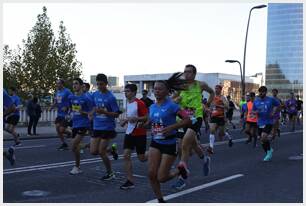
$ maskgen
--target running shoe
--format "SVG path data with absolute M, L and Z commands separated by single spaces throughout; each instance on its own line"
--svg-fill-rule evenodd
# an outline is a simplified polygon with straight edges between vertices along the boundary
M 114 178 L 115 178 L 115 176 L 113 172 L 109 173 L 105 175 L 100 179 L 102 180 L 110 180 Z
M 81 168 L 79 168 L 75 166 L 74 166 L 70 172 L 71 175 L 76 175 L 82 173 L 82 170 L 79 169 Z
M 229 139 L 228 146 L 231 147 L 233 146 L 233 143 L 232 139 Z
M 16 142 L 15 141 L 14 147 L 17 147 L 22 145 L 20 141 Z
M 189 173 L 189 169 L 188 171 L 186 163 L 182 162 L 180 162 L 177 167 L 179 171 L 179 172 L 183 179 L 187 179 Z
M 14 152 L 15 154 L 15 150 L 14 147 L 11 146 L 8 150 L 8 155 L 7 153 L 6 157 L 9 161 L 12 166 L 16 163 L 15 162 L 16 158 Z
M 208 154 L 212 155 L 213 153 L 214 155 L 213 148 L 209 146 L 208 146 L 207 150 Z
M 186 185 L 186 184 L 183 178 L 181 177 L 179 177 L 176 183 L 171 186 L 173 189 L 178 190 L 182 190 Z
M 120 186 L 120 190 L 121 189 L 125 190 L 135 188 L 134 182 L 133 184 L 131 181 L 127 180 L 124 184 Z
M 271 148 L 269 149 L 271 150 L 268 150 L 266 155 L 263 161 L 270 161 L 272 158 L 272 154 L 274 150 Z
M 64 151 L 62 150 L 68 150 L 68 146 L 67 143 L 63 143 L 59 148 L 58 146 L 58 150 Z
M 111 147 L 111 153 L 113 157 L 114 160 L 118 160 L 117 145 L 116 143 L 113 143 Z
M 209 157 L 205 157 L 204 159 L 203 170 L 204 176 L 208 176 L 210 172 L 210 168 L 211 158 Z

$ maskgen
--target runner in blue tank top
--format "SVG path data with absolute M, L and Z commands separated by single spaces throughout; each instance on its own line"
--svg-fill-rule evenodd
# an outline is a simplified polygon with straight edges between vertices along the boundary
M 258 118 L 258 136 L 261 138 L 262 146 L 266 154 L 266 155 L 263 160 L 264 161 L 270 161 L 272 157 L 273 150 L 271 146 L 270 145 L 270 140 L 268 139 L 268 135 L 269 135 L 272 129 L 273 123 L 273 117 L 275 113 L 280 111 L 280 104 L 275 98 L 266 96 L 267 92 L 267 87 L 263 86 L 259 88 L 259 98 L 256 99 L 253 104 L 253 110 L 252 115 L 255 115 L 257 112 Z
M 298 111 L 297 106 L 298 108 L 298 103 L 294 96 L 294 94 L 292 91 L 290 94 L 290 99 L 289 99 L 285 102 L 286 108 L 289 118 L 289 124 L 291 128 L 292 133 L 293 132 L 295 131 L 295 127 L 297 116 Z
M 90 122 L 88 116 L 89 113 L 92 109 L 92 103 L 91 99 L 83 93 L 82 85 L 83 87 L 83 81 L 79 78 L 75 78 L 73 81 L 73 89 L 75 94 L 69 96 L 70 106 L 70 110 L 72 117 L 72 139 L 73 137 L 72 146 L 72 150 L 74 154 L 75 158 L 75 165 L 70 172 L 70 174 L 74 175 L 82 173 L 80 169 L 80 143 L 90 126 Z
M 184 127 L 192 123 L 187 113 L 180 109 L 179 105 L 173 102 L 168 95 L 171 89 L 180 89 L 174 86 L 180 81 L 173 75 L 168 81 L 157 81 L 154 85 L 154 94 L 156 98 L 156 103 L 150 106 L 149 119 L 151 125 L 151 134 L 152 138 L 149 150 L 148 160 L 149 162 L 149 179 L 154 192 L 159 202 L 165 202 L 160 187 L 160 183 L 163 183 L 179 175 L 179 170 L 170 171 L 171 167 L 175 160 L 177 154 L 176 147 L 177 129 Z M 178 115 L 183 119 L 177 123 L 176 117 Z

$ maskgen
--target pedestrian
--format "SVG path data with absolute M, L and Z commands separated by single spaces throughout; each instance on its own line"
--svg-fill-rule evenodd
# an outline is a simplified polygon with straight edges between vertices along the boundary
M 255 148 L 257 143 L 257 118 L 258 120 L 257 114 L 255 115 L 256 116 L 252 115 L 254 101 L 255 99 L 255 94 L 254 92 L 251 92 L 249 93 L 250 99 L 251 100 L 246 103 L 247 106 L 246 109 L 246 127 L 245 132 L 248 136 L 248 138 L 246 142 L 245 143 L 247 144 L 252 142 L 252 138 L 253 140 L 253 148 Z
M 279 138 L 280 136 L 280 127 L 279 129 L 280 123 L 280 112 L 277 112 L 273 117 L 273 123 L 272 136 L 272 140 L 274 140 L 276 136 L 277 134 Z M 273 89 L 272 92 L 273 98 L 275 98 L 278 102 L 279 100 L 279 102 L 281 106 L 282 102 L 278 97 L 277 94 L 278 96 L 278 91 L 277 89 Z
M 228 123 L 232 125 L 233 129 L 236 129 L 236 127 L 234 123 L 232 122 L 233 114 L 233 113 L 235 109 L 235 105 L 233 101 L 232 102 L 231 97 L 229 94 L 227 97 L 227 102 L 228 100 L 229 107 L 226 113 L 226 117 L 228 121 Z
M 38 135 L 36 132 L 36 128 L 42 112 L 40 104 L 38 102 L 38 98 L 36 97 L 32 97 L 34 98 L 28 101 L 26 111 L 27 109 L 27 115 L 29 116 L 28 131 L 28 136 L 37 135 Z M 32 130 L 33 127 L 33 133 L 31 132 Z
M 297 105 L 298 114 L 297 115 L 297 124 L 299 125 L 301 124 L 300 121 L 303 120 L 303 101 L 301 100 L 299 95 L 296 95 Z

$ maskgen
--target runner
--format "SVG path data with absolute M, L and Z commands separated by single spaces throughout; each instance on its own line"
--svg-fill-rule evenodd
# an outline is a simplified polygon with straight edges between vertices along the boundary
M 74 153 L 75 161 L 75 165 L 70 172 L 71 175 L 74 175 L 82 173 L 82 170 L 80 170 L 80 144 L 83 138 L 90 126 L 90 121 L 89 123 L 88 115 L 92 108 L 92 102 L 90 98 L 85 94 L 84 94 L 82 89 L 83 85 L 83 81 L 79 78 L 75 78 L 73 81 L 73 87 L 74 95 L 69 95 L 70 106 L 72 117 L 72 139 L 73 137 L 72 144 L 72 152 Z
M 273 123 L 272 136 L 272 140 L 274 140 L 276 136 L 277 134 L 279 138 L 280 136 L 280 131 L 279 127 L 280 123 L 280 112 L 277 112 L 273 117 Z M 283 102 L 276 96 L 278 95 L 278 91 L 277 89 L 273 89 L 272 92 L 274 98 L 281 104 Z
M 303 102 L 304 101 L 300 100 L 300 96 L 298 95 L 296 95 L 297 105 L 298 114 L 297 115 L 297 122 L 299 126 L 301 124 L 300 121 L 301 120 L 303 119 Z
M 52 110 L 55 107 L 57 107 L 57 116 L 55 121 L 56 129 L 58 135 L 62 143 L 58 148 L 58 150 L 66 150 L 68 149 L 68 145 L 65 141 L 64 134 L 66 133 L 67 135 L 68 131 L 66 130 L 69 125 L 67 118 L 68 115 L 69 101 L 68 97 L 72 94 L 70 90 L 64 87 L 64 80 L 60 79 L 56 81 L 57 90 L 55 94 L 55 99 L 54 103 L 51 107 Z
M 255 98 L 255 94 L 254 92 L 250 92 L 250 101 L 248 101 L 246 105 L 247 105 L 246 112 L 246 127 L 245 132 L 248 136 L 248 141 L 247 139 L 246 144 L 247 144 L 253 141 L 251 140 L 254 139 L 253 144 L 253 148 L 255 148 L 257 144 L 257 115 L 252 115 L 253 105 Z
M 15 109 L 14 113 L 12 113 L 9 115 L 7 115 L 6 123 L 8 124 L 4 131 L 6 131 L 11 134 L 14 138 L 15 143 L 14 146 L 20 146 L 21 144 L 19 137 L 20 136 L 16 131 L 16 125 L 18 124 L 20 117 L 20 109 L 22 106 L 20 98 L 17 96 L 15 87 L 10 87 L 9 92 L 9 94 L 14 104 L 16 109 Z
M 83 91 L 86 96 L 91 99 L 92 99 L 92 93 L 90 91 L 90 84 L 88 83 L 83 83 Z M 84 153 L 84 149 L 87 148 L 89 149 L 90 147 L 90 142 L 89 142 L 85 144 L 82 144 L 81 142 L 80 147 L 80 153 Z M 93 120 L 92 118 L 88 120 L 90 120 L 90 127 L 88 131 L 89 136 L 93 137 Z
M 273 117 L 275 113 L 280 111 L 280 103 L 275 99 L 266 95 L 267 93 L 267 88 L 264 86 L 262 86 L 258 89 L 259 93 L 259 98 L 256 99 L 253 104 L 253 109 L 251 115 L 254 118 L 257 113 L 258 117 L 258 136 L 259 134 L 261 140 L 262 146 L 266 154 L 263 160 L 264 161 L 270 161 L 272 158 L 273 149 L 270 144 L 270 140 L 268 139 L 268 135 L 269 135 L 272 129 L 273 123 Z
M 127 174 L 127 180 L 124 184 L 120 186 L 120 189 L 129 189 L 135 187 L 134 182 L 133 176 L 131 156 L 132 151 L 135 147 L 138 158 L 141 162 L 145 162 L 147 160 L 146 147 L 146 129 L 142 127 L 143 123 L 147 121 L 148 110 L 144 102 L 136 98 L 137 88 L 136 84 L 127 84 L 125 87 L 125 95 L 127 99 L 127 107 L 126 111 L 127 117 L 121 120 L 121 125 L 122 127 L 127 124 L 126 134 L 124 140 L 124 144 L 123 148 L 124 150 L 124 154 L 125 170 Z
M 148 109 L 154 102 L 152 101 L 154 100 L 151 100 L 148 96 L 147 98 L 148 92 L 147 90 L 142 90 L 142 95 L 143 95 L 141 99 L 139 100 L 142 100 L 145 104 Z
M 109 159 L 107 154 L 108 152 L 107 148 L 111 140 L 116 137 L 116 133 L 115 128 L 116 127 L 115 118 L 119 117 L 120 111 L 116 99 L 112 93 L 107 89 L 108 80 L 106 74 L 97 74 L 96 79 L 98 90 L 92 94 L 93 104 L 93 109 L 90 115 L 90 119 L 94 114 L 93 125 L 93 136 L 91 139 L 90 150 L 91 154 L 96 155 L 100 155 L 106 169 L 106 174 L 100 179 L 105 180 L 111 180 L 116 176 L 112 170 L 111 163 Z M 115 149 L 113 146 L 113 156 L 118 155 L 114 149 Z
M 286 109 L 289 116 L 289 124 L 291 127 L 291 132 L 294 132 L 295 131 L 295 127 L 297 114 L 297 108 L 298 106 L 297 101 L 294 96 L 294 94 L 292 91 L 290 94 L 291 98 L 287 100 L 285 104 L 286 105 Z
M 228 121 L 228 123 L 232 125 L 233 129 L 236 129 L 236 127 L 234 123 L 232 121 L 233 113 L 235 109 L 235 105 L 233 101 L 232 101 L 230 96 L 228 94 L 227 99 L 229 106 L 229 108 L 227 112 L 226 113 L 226 117 Z
M 222 139 L 225 135 L 226 136 L 228 137 L 229 141 L 228 145 L 231 147 L 233 145 L 232 138 L 228 133 L 229 132 L 225 132 L 225 125 L 226 123 L 225 112 L 228 108 L 228 103 L 226 98 L 222 95 L 221 96 L 222 86 L 220 85 L 216 85 L 215 88 L 215 96 L 213 101 L 211 105 L 211 114 L 210 129 L 209 142 L 209 146 L 207 150 L 210 155 L 214 153 L 213 150 L 216 132 L 219 128 L 219 135 Z
M 183 179 L 187 179 L 189 171 L 187 168 L 187 164 L 190 154 L 191 149 L 197 152 L 200 158 L 205 160 L 203 162 L 204 175 L 209 173 L 209 165 L 210 161 L 208 158 L 204 158 L 204 151 L 201 146 L 197 138 L 197 134 L 199 134 L 203 119 L 202 96 L 202 92 L 205 91 L 210 94 L 207 104 L 211 103 L 214 97 L 214 91 L 205 82 L 201 82 L 196 80 L 195 79 L 197 72 L 197 68 L 193 65 L 186 65 L 184 71 L 184 78 L 187 83 L 186 89 L 178 93 L 174 98 L 175 102 L 178 102 L 192 120 L 192 124 L 191 124 L 185 128 L 185 134 L 182 140 L 182 154 L 181 159 L 178 165 L 178 168 Z
M 209 108 L 207 104 L 207 98 L 204 98 L 202 102 L 203 112 L 203 120 L 205 124 L 205 132 L 207 133 L 209 130 L 209 120 L 210 112 Z
M 177 152 L 176 149 L 176 129 L 188 126 L 186 125 L 191 124 L 191 122 L 187 114 L 175 103 L 168 96 L 171 89 L 180 89 L 172 85 L 175 85 L 176 74 L 166 81 L 159 81 L 155 82 L 154 87 L 154 94 L 156 98 L 156 103 L 150 106 L 150 120 L 152 127 L 152 138 L 149 150 L 149 155 L 148 159 L 149 167 L 149 177 L 151 185 L 159 203 L 165 202 L 162 195 L 160 187 L 160 183 L 163 183 L 175 177 L 179 174 L 179 170 L 170 171 L 172 165 L 176 159 Z M 176 123 L 176 116 L 179 115 L 183 120 Z
M 241 116 L 240 114 L 241 119 L 240 119 L 242 127 L 241 131 L 240 132 L 240 133 L 244 131 L 246 127 L 246 121 L 245 117 L 246 117 L 245 113 L 247 106 L 246 108 L 246 104 L 249 98 L 249 95 L 248 94 L 246 95 L 247 101 L 244 96 L 241 99 L 240 103 L 239 104 L 240 112 Z
M 14 112 L 16 109 L 15 105 L 14 105 L 13 101 L 9 95 L 7 93 L 5 89 L 3 89 L 3 127 L 5 123 L 5 117 L 10 114 Z M 15 164 L 16 159 L 15 155 L 15 151 L 14 147 L 11 146 L 8 150 L 9 151 L 3 151 L 3 157 L 5 157 L 9 161 L 12 166 Z

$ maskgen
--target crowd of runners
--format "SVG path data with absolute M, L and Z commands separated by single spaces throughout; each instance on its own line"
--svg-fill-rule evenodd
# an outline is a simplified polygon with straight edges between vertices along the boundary
M 124 91 L 127 101 L 124 118 L 120 118 L 120 125 L 126 129 L 123 145 L 124 168 L 126 176 L 126 182 L 119 187 L 123 189 L 130 189 L 135 187 L 135 181 L 133 177 L 131 153 L 135 149 L 140 162 L 147 162 L 148 168 L 148 177 L 153 191 L 159 202 L 165 202 L 161 190 L 161 184 L 177 177 L 173 188 L 180 190 L 186 186 L 186 180 L 190 175 L 190 154 L 196 154 L 203 167 L 203 175 L 209 175 L 211 162 L 214 151 L 215 140 L 228 139 L 228 146 L 232 147 L 234 143 L 228 128 L 236 129 L 236 125 L 232 121 L 234 110 L 239 109 L 242 128 L 248 138 L 246 144 L 253 143 L 253 147 L 257 147 L 260 142 L 263 149 L 263 162 L 272 160 L 273 150 L 271 143 L 280 133 L 279 124 L 287 124 L 289 119 L 290 128 L 294 132 L 296 122 L 302 120 L 302 101 L 291 92 L 291 98 L 286 101 L 280 101 L 277 89 L 272 90 L 273 96 L 267 96 L 268 89 L 262 85 L 256 93 L 250 92 L 242 99 L 238 107 L 229 97 L 222 96 L 222 85 L 217 85 L 213 88 L 209 87 L 207 83 L 195 80 L 197 69 L 192 65 L 186 65 L 183 72 L 174 73 L 168 80 L 154 82 L 154 89 L 155 102 L 148 98 L 146 90 L 142 91 L 143 99 L 136 98 L 138 87 L 134 84 L 125 84 Z M 90 92 L 90 85 L 77 78 L 73 80 L 73 92 L 64 87 L 64 80 L 59 79 L 56 83 L 55 101 L 50 109 L 57 109 L 57 117 L 55 121 L 56 132 L 61 142 L 58 150 L 66 150 L 70 147 L 74 155 L 75 165 L 69 173 L 75 175 L 82 173 L 80 162 L 81 152 L 88 147 L 91 154 L 100 156 L 107 173 L 100 179 L 105 180 L 112 180 L 115 176 L 109 157 L 110 153 L 116 161 L 118 157 L 117 144 L 111 144 L 116 136 L 116 123 L 115 119 L 119 117 L 121 113 L 115 97 L 108 89 L 108 83 L 107 76 L 103 74 L 96 75 L 97 91 Z M 20 140 L 15 128 L 19 120 L 20 98 L 16 95 L 16 88 L 10 88 L 8 93 L 4 89 L 3 96 L 3 102 L 4 130 L 11 133 L 16 143 L 3 153 L 13 166 L 16 158 L 13 149 L 21 144 Z M 200 143 L 202 122 L 205 123 L 205 132 L 209 133 L 209 143 L 206 148 Z M 92 136 L 90 142 L 85 144 L 82 140 L 85 135 Z M 147 132 L 152 137 L 147 150 Z M 68 147 L 67 137 L 72 137 L 71 146 Z M 202 98 L 203 91 L 209 94 L 208 98 Z M 174 168 L 173 165 L 178 158 L 178 163 Z

